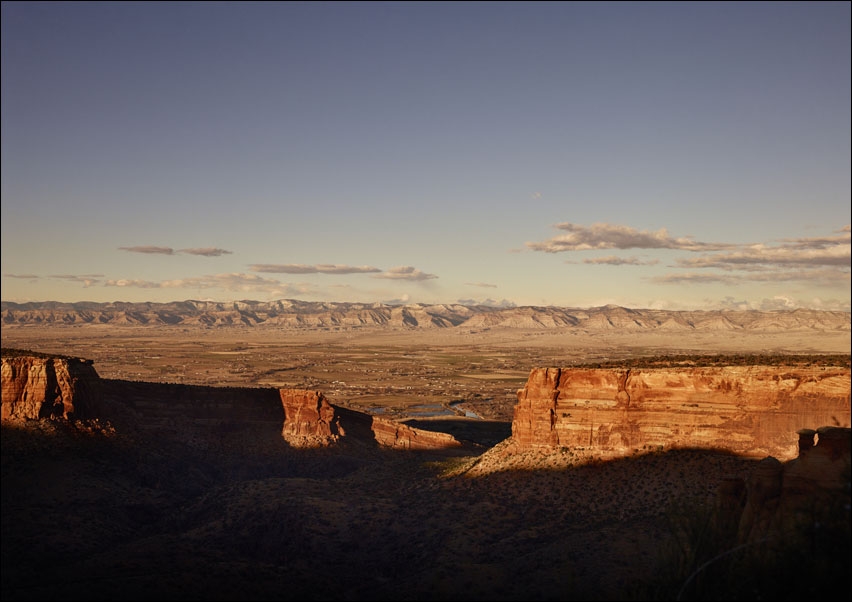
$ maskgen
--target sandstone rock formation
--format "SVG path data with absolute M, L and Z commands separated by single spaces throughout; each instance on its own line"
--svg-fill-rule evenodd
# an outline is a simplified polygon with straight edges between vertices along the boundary
M 422 450 L 431 449 L 445 449 L 461 447 L 461 443 L 452 436 L 446 433 L 418 429 L 411 426 L 380 417 L 372 417 L 371 428 L 377 442 L 381 446 L 400 449 Z
M 348 437 L 347 442 L 370 443 L 383 447 L 416 450 L 461 448 L 462 444 L 449 434 L 419 429 L 387 419 L 370 415 L 330 404 L 321 391 L 298 389 L 280 389 L 280 395 L 286 417 L 281 435 L 292 447 L 323 447 L 335 444 Z
M 794 458 L 798 452 L 797 431 L 804 428 L 816 429 L 824 425 L 850 427 L 850 369 L 819 367 L 729 366 L 723 367 L 640 369 L 579 369 L 539 368 L 531 371 L 525 387 L 519 391 L 512 424 L 512 440 L 521 447 L 591 447 L 603 457 L 626 455 L 636 450 L 680 448 L 715 448 L 757 457 L 771 456 L 783 460 Z
M 90 360 L 74 358 L 11 354 L 2 356 L 2 421 L 17 421 L 44 418 L 84 419 L 94 417 L 98 414 L 101 402 L 100 379 Z
M 205 440 L 200 431 L 223 433 L 222 428 L 263 428 L 272 421 L 279 421 L 282 406 L 284 417 L 281 435 L 291 447 L 326 447 L 345 440 L 349 443 L 398 449 L 425 450 L 461 449 L 464 445 L 449 434 L 419 429 L 395 421 L 332 405 L 320 391 L 300 389 L 281 389 L 277 391 L 281 406 L 273 405 L 270 395 L 276 390 L 262 389 L 202 387 L 176 384 L 171 385 L 128 381 L 101 381 L 90 360 L 49 356 L 4 350 L 2 361 L 2 421 L 19 421 L 56 418 L 71 420 L 102 418 L 114 420 L 121 415 L 119 408 L 132 412 L 132 420 L 121 420 L 125 428 L 139 428 L 179 434 L 189 444 Z
M 837 427 L 822 427 L 818 429 L 803 429 L 799 431 L 799 456 L 784 463 L 771 456 L 761 460 L 747 481 L 742 479 L 731 479 L 720 486 L 718 499 L 721 521 L 735 527 L 737 544 L 758 544 L 782 538 L 788 542 L 801 535 L 819 536 L 819 531 L 848 533 L 850 529 L 850 463 L 852 459 L 852 429 Z
M 334 409 L 322 393 L 318 391 L 299 389 L 280 389 L 281 400 L 285 414 L 285 418 L 282 431 L 282 436 L 292 447 L 317 447 L 326 446 L 336 442 L 345 434 L 339 423 L 339 418 L 336 418 Z

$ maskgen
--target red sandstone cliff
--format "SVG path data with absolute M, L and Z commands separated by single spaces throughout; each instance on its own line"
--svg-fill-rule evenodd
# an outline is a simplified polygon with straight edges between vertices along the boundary
M 459 448 L 463 445 L 449 434 L 418 429 L 398 422 L 335 406 L 329 403 L 322 392 L 302 389 L 281 389 L 280 394 L 286 417 L 281 435 L 292 447 L 322 447 L 338 443 L 347 437 L 349 441 L 400 449 L 444 449 Z
M 522 447 L 582 447 L 594 449 L 604 456 L 624 455 L 636 449 L 689 447 L 725 449 L 740 454 L 775 457 L 784 460 L 797 457 L 796 431 L 805 428 L 815 429 L 825 425 L 850 427 L 850 372 L 849 368 L 750 366 L 641 369 L 575 369 L 541 368 L 532 370 L 525 388 L 519 391 L 512 424 L 512 442 Z
M 280 389 L 280 395 L 285 414 L 285 418 L 282 431 L 282 436 L 292 447 L 317 447 L 326 446 L 336 442 L 346 432 L 340 427 L 339 419 L 335 417 L 334 409 L 321 392 L 317 391 L 300 389 Z
M 2 421 L 15 421 L 55 417 L 82 419 L 95 417 L 99 410 L 101 399 L 100 379 L 90 361 L 77 358 L 43 357 L 31 355 L 18 355 L 2 358 Z
M 385 447 L 417 450 L 457 448 L 462 444 L 452 436 L 446 433 L 429 431 L 416 428 L 384 418 L 372 417 L 371 429 L 378 444 Z

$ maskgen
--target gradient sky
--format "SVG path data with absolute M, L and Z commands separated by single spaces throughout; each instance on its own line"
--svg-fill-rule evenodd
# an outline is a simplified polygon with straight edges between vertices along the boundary
M 850 311 L 850 72 L 850 2 L 537 3 L 533 2 L 36 3 L 2 2 L 2 299 L 6 301 L 141 301 L 269 299 L 431 303 L 475 303 L 588 307 L 611 303 L 636 308 L 693 309 L 806 307 Z

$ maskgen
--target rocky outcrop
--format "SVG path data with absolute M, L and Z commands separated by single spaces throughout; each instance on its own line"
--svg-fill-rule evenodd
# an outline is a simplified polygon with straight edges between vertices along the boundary
M 339 423 L 339 419 L 335 417 L 335 410 L 320 391 L 297 389 L 280 389 L 280 395 L 285 415 L 282 436 L 292 447 L 321 447 L 336 443 L 345 433 Z
M 2 357 L 2 421 L 19 421 L 46 418 L 85 419 L 97 416 L 101 405 L 101 396 L 100 378 L 89 359 L 14 354 Z
M 462 444 L 449 434 L 418 429 L 395 421 L 370 415 L 330 404 L 321 391 L 298 389 L 281 389 L 280 394 L 286 417 L 281 435 L 292 447 L 324 447 L 343 442 L 361 444 L 370 444 L 388 448 L 416 450 L 428 450 L 461 448 Z
M 720 449 L 757 457 L 771 456 L 784 460 L 795 458 L 798 452 L 797 431 L 804 428 L 815 429 L 823 425 L 850 426 L 850 372 L 849 368 L 756 366 L 728 366 L 722 367 L 642 369 L 572 369 L 544 368 L 532 369 L 524 389 L 519 390 L 512 423 L 512 439 L 520 447 L 580 447 L 593 449 L 603 457 L 621 456 L 643 449 L 699 448 Z
M 761 460 L 748 479 L 731 479 L 720 486 L 718 500 L 721 520 L 735 529 L 737 544 L 753 544 L 782 539 L 789 543 L 793 537 L 810 533 L 811 537 L 834 532 L 846 533 L 850 532 L 850 463 L 852 459 L 852 432 L 849 428 L 823 427 L 817 429 L 802 429 L 799 433 L 799 456 L 784 463 L 771 456 Z
M 332 405 L 320 391 L 301 389 L 277 389 L 280 406 L 274 402 L 275 389 L 226 388 L 111 380 L 101 381 L 90 360 L 53 356 L 5 349 L 2 361 L 2 421 L 8 422 L 56 418 L 69 420 L 104 419 L 117 424 L 124 430 L 156 431 L 180 436 L 186 443 L 203 447 L 209 444 L 208 439 L 250 430 L 266 433 L 270 424 L 281 425 L 281 408 L 284 415 L 280 434 L 291 447 L 304 448 L 327 447 L 344 441 L 358 445 L 415 450 L 460 449 L 464 446 L 450 434 L 419 429 L 395 421 Z
M 451 435 L 444 433 L 419 429 L 387 419 L 373 416 L 371 428 L 376 441 L 380 446 L 401 449 L 419 450 L 459 448 L 462 444 Z

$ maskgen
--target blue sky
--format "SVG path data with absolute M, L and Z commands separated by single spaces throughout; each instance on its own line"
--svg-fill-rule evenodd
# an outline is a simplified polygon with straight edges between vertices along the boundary
M 788 308 L 850 309 L 850 54 L 850 2 L 334 3 L 2 2 L 2 291 L 3 301 L 139 301 L 271 299 L 383 302 L 652 307 L 669 309 Z

